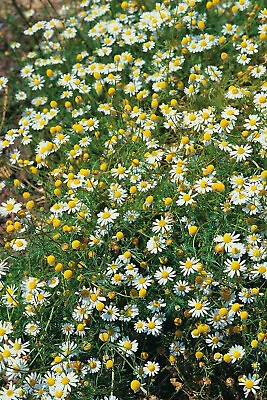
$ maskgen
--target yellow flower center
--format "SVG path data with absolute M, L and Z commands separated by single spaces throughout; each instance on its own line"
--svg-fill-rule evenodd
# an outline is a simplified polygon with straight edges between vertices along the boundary
M 254 382 L 252 380 L 248 379 L 246 379 L 245 383 L 245 387 L 248 389 L 250 389 L 254 387 Z
M 224 243 L 230 243 L 232 239 L 230 235 L 231 234 L 226 233 L 225 235 L 224 233 L 223 239 Z
M 91 367 L 89 368 L 93 368 L 92 369 L 96 367 L 96 362 L 95 361 L 91 361 L 89 365 Z
M 129 350 L 133 349 L 132 348 L 132 344 L 128 341 L 126 341 L 126 343 L 125 341 L 123 345 L 124 349 Z
M 240 268 L 240 263 L 237 261 L 233 261 L 231 264 L 231 269 L 235 271 L 239 270 Z
M 233 353 L 233 357 L 237 359 L 240 358 L 241 354 L 238 350 L 234 350 Z
M 2 354 L 4 358 L 9 358 L 11 354 L 11 352 L 7 349 L 5 349 Z
M 36 284 L 35 282 L 31 282 L 28 284 L 28 288 L 31 290 L 35 289 L 37 285 Z
M 190 269 L 191 268 L 193 264 L 192 261 L 186 261 L 185 263 L 185 267 L 186 269 Z
M 63 377 L 61 381 L 63 385 L 67 385 L 70 381 L 71 380 L 67 377 Z
M 104 219 L 108 219 L 110 216 L 111 215 L 109 211 L 107 211 L 103 213 L 103 217 Z
M 0 328 L 0 337 L 5 335 L 6 334 L 6 330 L 4 328 Z
M 158 224 L 160 227 L 164 227 L 166 225 L 166 221 L 164 220 L 160 220 Z
M 185 193 L 183 196 L 183 200 L 185 201 L 189 201 L 191 197 L 190 194 Z
M 16 341 L 13 345 L 14 350 L 20 350 L 21 349 L 21 345 L 17 342 Z
M 161 274 L 162 278 L 166 279 L 167 277 L 168 279 L 169 273 L 167 271 L 163 271 Z
M 122 166 L 118 168 L 117 171 L 118 174 L 123 174 L 125 171 L 124 166 L 123 168 Z
M 195 305 L 195 309 L 197 310 L 201 310 L 203 306 L 202 305 L 200 302 L 197 302 Z
M 266 267 L 262 265 L 260 267 L 259 265 L 258 271 L 260 274 L 264 274 L 266 271 Z M 1 333 L 0 331 L 0 335 L 1 337 Z
M 7 204 L 6 206 L 6 210 L 9 211 L 11 211 L 14 207 L 14 205 L 12 204 Z

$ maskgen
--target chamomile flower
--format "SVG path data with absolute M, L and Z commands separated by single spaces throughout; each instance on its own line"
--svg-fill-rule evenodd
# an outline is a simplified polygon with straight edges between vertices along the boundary
M 40 331 L 40 327 L 37 323 L 33 322 L 31 322 L 27 324 L 26 325 L 24 329 L 25 333 L 31 336 L 37 336 Z
M 22 342 L 22 339 L 20 338 L 16 339 L 12 339 L 14 340 L 9 339 L 8 342 L 8 343 L 12 348 L 12 354 L 14 354 L 14 356 L 18 357 L 26 355 L 31 350 L 29 349 L 30 343 L 28 342 Z
M 8 361 L 8 367 L 6 371 L 6 375 L 10 381 L 11 380 L 20 379 L 21 377 L 29 372 L 29 368 L 28 368 L 26 360 L 23 360 L 25 359 L 18 357 L 14 357 L 16 358 L 10 358 Z
M 177 201 L 176 200 L 176 204 L 179 206 L 186 205 L 191 205 L 195 203 L 194 196 L 195 198 L 196 194 L 192 194 L 192 190 L 187 191 L 189 192 L 181 192 Z
M 67 391 L 70 392 L 74 386 L 75 387 L 76 387 L 79 380 L 78 376 L 72 371 L 71 371 L 67 373 L 61 373 L 60 376 L 58 376 L 55 383 L 57 390 L 63 390 L 63 392 Z
M 209 347 L 211 347 L 212 350 L 219 348 L 223 346 L 223 335 L 219 332 L 215 332 L 213 335 L 209 334 L 205 340 Z
M 155 233 L 159 233 L 163 234 L 171 230 L 173 222 L 171 218 L 167 216 L 165 218 L 161 217 L 161 219 L 157 219 L 153 222 L 152 231 Z
M 162 320 L 154 316 L 151 318 L 147 318 L 146 329 L 147 336 L 148 335 L 159 336 L 162 329 Z
M 258 263 L 253 265 L 253 268 L 250 274 L 252 278 L 257 277 L 261 277 L 265 279 L 267 279 L 267 262 L 261 262 L 263 263 Z
M 117 211 L 117 209 L 108 209 L 106 206 L 103 211 L 97 214 L 98 220 L 97 218 L 97 222 L 100 226 L 104 226 L 106 225 L 114 222 L 119 215 L 119 214 Z
M 119 317 L 119 309 L 115 306 L 106 306 L 101 314 L 101 318 L 105 321 L 114 321 L 118 319 Z
M 15 251 L 19 251 L 17 252 L 25 250 L 27 248 L 28 242 L 24 239 L 13 239 L 10 244 L 12 248 Z
M 124 336 L 126 337 L 122 337 L 121 339 L 117 344 L 121 352 L 122 351 L 126 356 L 133 356 L 135 352 L 136 352 L 138 348 L 138 344 L 137 340 L 130 341 L 129 336 Z
M 260 118 L 257 114 L 252 114 L 254 115 L 249 115 L 249 117 L 244 120 L 245 124 L 244 123 L 244 128 L 248 130 L 257 130 L 259 126 Z
M 134 328 L 137 333 L 142 333 L 146 332 L 147 328 L 147 324 L 146 322 L 142 320 L 138 320 L 134 325 Z
M 87 365 L 87 369 L 89 373 L 95 373 L 99 372 L 99 371 L 101 367 L 101 362 L 95 358 L 90 358 L 88 361 Z
M 202 301 L 198 299 L 192 299 L 194 300 L 189 300 L 188 305 L 190 307 L 191 307 L 189 312 L 193 316 L 191 317 L 199 318 L 197 317 L 202 317 L 208 313 L 209 309 L 209 302 L 205 300 L 203 301 Z
M 239 385 L 243 386 L 244 394 L 245 394 L 245 398 L 247 398 L 251 392 L 254 396 L 260 388 L 259 384 L 261 380 L 258 375 L 254 374 L 249 374 L 247 375 L 248 376 L 244 375 L 239 379 Z
M 229 153 L 230 153 L 230 156 L 234 158 L 237 162 L 241 162 L 247 159 L 251 154 L 253 149 L 252 148 L 249 144 L 245 144 L 247 145 L 242 146 L 244 145 L 239 146 L 237 145 L 232 145 L 232 148 Z
M 10 198 L 6 201 L 8 202 L 3 202 L 0 207 L 0 215 L 4 216 L 8 216 L 10 214 L 15 214 L 20 210 L 22 206 L 21 203 L 15 202 L 17 201 L 13 198 Z
M 157 301 L 155 300 L 150 302 L 147 307 L 148 309 L 153 311 L 154 312 L 159 312 L 160 309 L 166 307 L 166 304 L 163 299 L 161 299 Z
M 182 355 L 185 349 L 184 343 L 183 343 L 179 341 L 174 341 L 176 342 L 171 343 L 170 347 L 169 345 L 170 354 L 175 355 L 173 356 L 178 356 Z
M 176 282 L 173 288 L 174 293 L 178 296 L 184 296 L 191 291 L 190 284 L 186 281 L 180 280 Z
M 160 370 L 160 365 L 158 363 L 150 361 L 146 362 L 143 368 L 145 376 L 154 376 L 158 374 Z
M 6 87 L 8 82 L 8 78 L 1 76 L 0 77 L 0 90 L 2 90 Z
M 154 236 L 149 239 L 146 246 L 148 251 L 153 254 L 155 254 L 162 251 L 166 246 L 166 242 L 164 238 L 163 237 L 159 235 L 160 236 Z
M 265 74 L 267 69 L 266 68 L 265 66 L 261 64 L 262 65 L 256 65 L 250 72 L 251 76 L 255 78 L 259 78 Z
M 189 275 L 198 271 L 200 265 L 199 263 L 199 259 L 197 259 L 193 257 L 194 258 L 187 258 L 185 262 L 180 261 L 179 264 L 180 264 L 180 268 L 184 276 L 185 276 Z
M 161 266 L 158 271 L 154 274 L 155 279 L 157 280 L 160 285 L 166 285 L 168 281 L 173 281 L 173 278 L 175 278 L 176 274 L 172 267 L 165 267 Z
M 3 388 L 0 392 L 0 396 L 2 400 L 17 400 L 21 397 L 19 388 L 16 388 L 15 384 L 13 382 L 9 382 L 7 387 Z
M 149 275 L 145 276 L 141 275 L 137 275 L 134 279 L 132 283 L 133 285 L 137 290 L 146 289 L 152 284 L 152 277 Z
M 232 278 L 236 276 L 240 277 L 242 273 L 246 271 L 246 269 L 245 260 L 242 260 L 240 258 L 233 260 L 227 259 L 225 262 L 225 267 L 226 265 L 225 272 L 228 276 Z
M 195 183 L 194 187 L 197 192 L 201 194 L 204 194 L 209 192 L 212 191 L 212 179 L 210 178 L 202 178 L 198 180 Z
M 228 353 L 232 359 L 232 361 L 230 362 L 234 363 L 241 360 L 244 357 L 245 353 L 245 349 L 240 345 L 233 345 L 235 346 L 231 346 L 231 347 L 228 352 Z
M 226 233 L 223 235 L 219 235 L 215 236 L 214 241 L 217 243 L 227 251 L 230 249 L 233 244 L 238 242 L 239 240 L 240 234 L 236 234 L 235 232 L 231 233 Z

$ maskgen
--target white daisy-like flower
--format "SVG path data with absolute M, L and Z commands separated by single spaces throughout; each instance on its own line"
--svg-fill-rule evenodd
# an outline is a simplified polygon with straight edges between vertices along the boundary
M 137 290 L 146 289 L 151 285 L 152 281 L 152 277 L 149 275 L 145 276 L 141 275 L 137 275 L 134 279 L 132 283 L 133 285 Z
M 3 202 L 0 207 L 0 215 L 4 216 L 8 216 L 10 214 L 16 214 L 20 209 L 21 211 L 21 203 L 17 203 L 15 199 L 14 198 L 10 198 L 7 202 Z
M 225 267 L 226 265 L 225 272 L 228 276 L 232 278 L 235 276 L 240 276 L 242 272 L 245 272 L 246 270 L 245 260 L 240 261 L 242 260 L 240 258 L 232 260 L 233 259 L 227 259 L 225 262 Z
M 263 263 L 254 264 L 253 269 L 250 273 L 253 278 L 256 277 L 264 277 L 262 278 L 267 279 L 267 262 L 263 262 Z
M 119 317 L 119 309 L 117 307 L 113 306 L 107 306 L 103 309 L 103 313 L 101 314 L 101 318 L 106 321 L 114 321 L 118 319 Z
M 88 372 L 92 373 L 96 373 L 100 370 L 101 366 L 101 362 L 98 360 L 94 358 L 90 358 L 88 361 L 87 369 L 88 367 Z
M 217 348 L 222 346 L 223 345 L 222 338 L 223 340 L 223 336 L 220 332 L 216 332 L 212 335 L 210 334 L 205 340 L 209 347 L 213 350 Z
M 164 285 L 169 281 L 173 281 L 173 278 L 175 278 L 176 274 L 172 267 L 165 267 L 161 266 L 158 271 L 154 274 L 155 279 L 157 279 L 157 280 L 160 285 Z
M 246 399 L 251 392 L 254 396 L 256 393 L 256 391 L 260 389 L 259 382 L 260 384 L 261 378 L 258 377 L 258 375 L 253 374 L 249 374 L 246 376 L 247 375 L 243 375 L 241 379 L 239 381 L 239 385 L 243 386 L 244 393 Z
M 180 356 L 183 352 L 185 349 L 185 347 L 183 343 L 179 341 L 176 341 L 172 343 L 171 344 L 169 348 L 171 354 L 175 356 Z
M 237 145 L 232 145 L 232 150 L 230 150 L 230 156 L 234 158 L 237 162 L 240 162 L 246 160 L 251 154 L 253 150 L 251 146 L 248 144 L 244 145 L 239 146 Z
M 195 259 L 194 257 L 192 258 L 187 258 L 185 262 L 180 261 L 180 269 L 181 269 L 184 276 L 186 276 L 198 271 L 200 265 L 199 263 L 199 259 Z
M 0 77 L 0 90 L 4 89 L 7 85 L 8 81 L 8 78 L 1 76 Z
M 20 395 L 20 391 L 18 387 L 17 389 L 15 385 L 13 382 L 10 382 L 6 388 L 1 389 L 0 394 L 0 398 L 3 400 L 15 400 L 19 399 Z
M 191 291 L 190 286 L 188 282 L 183 280 L 180 280 L 176 282 L 173 288 L 173 292 L 178 296 L 184 296 Z
M 151 334 L 154 336 L 159 336 L 161 332 L 162 328 L 162 320 L 159 319 L 154 316 L 150 319 L 151 318 L 147 318 L 147 321 L 146 332 L 148 335 Z
M 26 325 L 24 329 L 25 333 L 31 336 L 37 336 L 37 335 L 40 331 L 40 327 L 35 322 L 31 322 L 27 324 Z
M 233 243 L 233 244 L 229 246 L 228 253 L 228 255 L 232 258 L 239 258 L 243 256 L 246 252 L 246 246 L 244 244 L 240 243 Z
M 117 209 L 108 209 L 106 206 L 104 210 L 104 211 L 101 212 L 97 214 L 98 218 L 97 221 L 98 225 L 103 226 L 114 222 L 119 215 L 119 214 L 117 211 Z
M 237 361 L 241 360 L 245 354 L 245 349 L 240 345 L 234 345 L 229 349 L 228 353 L 231 357 L 232 358 L 231 363 L 235 363 Z
M 67 373 L 63 372 L 57 377 L 56 382 L 56 386 L 57 390 L 62 390 L 63 392 L 68 391 L 70 392 L 74 386 L 75 387 L 76 387 L 78 382 L 79 382 L 79 379 L 76 374 L 72 371 L 71 371 Z
M 128 177 L 128 171 L 125 167 L 120 164 L 119 164 L 117 168 L 112 168 L 111 170 L 112 176 L 119 179 L 119 180 L 124 179 Z
M 152 236 L 148 241 L 146 246 L 148 251 L 153 254 L 155 254 L 162 251 L 166 246 L 166 242 L 164 238 L 161 236 Z
M 205 300 L 203 301 L 202 301 L 198 299 L 193 299 L 188 301 L 188 306 L 191 307 L 190 311 L 189 311 L 192 316 L 197 318 L 203 316 L 207 314 L 210 308 L 209 306 L 209 302 Z
M 244 128 L 248 130 L 257 130 L 261 119 L 258 114 L 252 114 L 247 118 L 245 119 Z
M 231 233 L 226 233 L 223 235 L 217 235 L 214 239 L 215 243 L 216 242 L 227 251 L 229 251 L 229 250 L 233 244 L 233 243 L 237 243 L 239 240 L 240 234 L 235 234 L 235 232 Z
M 157 220 L 153 222 L 152 231 L 155 233 L 159 233 L 163 234 L 170 231 L 171 230 L 173 221 L 172 220 L 170 217 L 166 216 L 165 218 L 161 217 L 161 219 L 155 219 Z
M 26 249 L 28 243 L 27 242 L 25 239 L 13 239 L 11 242 L 11 246 L 13 250 L 18 251 L 22 251 Z
M 13 327 L 11 323 L 6 321 L 0 321 L 0 342 L 8 340 L 8 335 L 13 332 Z
M 158 363 L 154 362 L 148 361 L 144 366 L 143 370 L 145 375 L 148 376 L 155 376 L 160 370 L 160 365 Z
M 147 323 L 145 321 L 139 320 L 134 324 L 134 328 L 137 333 L 142 333 L 146 331 L 147 329 Z
M 122 337 L 122 338 L 117 344 L 119 348 L 126 356 L 130 356 L 134 355 L 138 348 L 138 344 L 137 340 L 130 341 L 129 336 L 125 336 L 127 337 Z
M 193 205 L 191 204 L 195 203 L 194 198 L 196 195 L 197 194 L 192 194 L 192 190 L 189 190 L 188 193 L 184 192 L 181 192 L 179 197 L 176 203 L 178 206 L 187 205 Z

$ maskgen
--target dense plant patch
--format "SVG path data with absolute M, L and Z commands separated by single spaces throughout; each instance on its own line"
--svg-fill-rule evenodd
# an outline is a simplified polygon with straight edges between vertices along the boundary
M 267 269 L 266 208 L 267 94 L 266 67 L 267 12 L 263 1 L 154 1 L 81 0 L 57 10 L 52 8 L 41 20 L 32 8 L 23 14 L 28 25 L 19 39 L 10 43 L 11 72 L 0 78 L 2 99 L 0 151 L 2 168 L 7 167 L 14 174 L 0 182 L 0 215 L 5 226 L 0 267 L 0 396 L 2 400 L 35 399 L 48 400 L 209 399 L 266 398 L 267 293 L 266 288 Z

